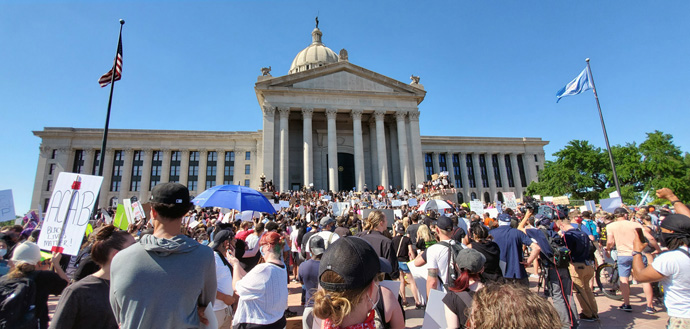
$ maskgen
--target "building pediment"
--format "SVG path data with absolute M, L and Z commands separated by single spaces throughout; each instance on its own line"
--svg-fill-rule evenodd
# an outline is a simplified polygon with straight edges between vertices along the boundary
M 260 100 L 263 94 L 269 94 L 273 92 L 307 93 L 338 94 L 344 93 L 349 94 L 358 94 L 364 96 L 376 96 L 412 98 L 417 98 L 417 105 L 424 99 L 426 92 L 422 89 L 399 81 L 360 67 L 349 62 L 344 61 L 297 73 L 269 79 L 263 79 L 255 84 L 255 89 Z

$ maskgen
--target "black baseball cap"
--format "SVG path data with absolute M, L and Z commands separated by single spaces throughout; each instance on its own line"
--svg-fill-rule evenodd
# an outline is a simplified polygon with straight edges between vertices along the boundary
M 322 288 L 328 291 L 341 291 L 364 288 L 373 281 L 376 276 L 381 270 L 382 266 L 379 258 L 372 246 L 366 241 L 358 237 L 350 237 L 339 238 L 329 246 L 324 253 L 320 262 L 319 269 L 319 283 Z M 341 276 L 344 282 L 326 282 L 322 281 L 323 273 L 330 270 Z
M 190 200 L 189 191 L 186 186 L 178 183 L 172 183 L 168 182 L 156 185 L 152 191 L 151 201 L 157 203 L 172 205 L 180 204 L 185 205 L 189 204 Z
M 453 224 L 452 220 L 448 217 L 444 215 L 442 215 L 437 219 L 436 223 L 439 229 L 446 231 L 449 231 L 453 229 Z
M 234 233 L 230 230 L 225 229 L 219 231 L 214 235 L 214 239 L 213 240 L 209 245 L 210 249 L 214 249 L 220 245 L 224 242 L 228 240 L 232 240 L 234 237 Z
M 625 215 L 629 214 L 627 209 L 622 207 L 621 207 L 614 209 L 614 216 L 617 217 L 622 217 L 620 216 Z

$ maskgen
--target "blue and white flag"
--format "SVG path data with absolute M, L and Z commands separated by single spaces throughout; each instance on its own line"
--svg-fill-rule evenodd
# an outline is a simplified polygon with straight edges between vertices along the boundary
M 586 67 L 578 76 L 557 92 L 557 102 L 563 97 L 572 95 L 576 95 L 593 88 L 592 84 L 590 80 L 587 71 Z

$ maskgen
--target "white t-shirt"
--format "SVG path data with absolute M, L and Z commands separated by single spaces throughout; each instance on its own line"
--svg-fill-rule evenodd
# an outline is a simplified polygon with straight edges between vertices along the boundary
M 232 286 L 232 274 L 229 267 L 226 266 L 222 261 L 219 254 L 214 251 L 217 285 L 217 290 L 224 294 L 233 296 L 234 292 Z M 215 311 L 224 309 L 228 307 L 223 301 L 217 299 L 214 301 L 213 310 Z
M 683 318 L 690 318 L 690 274 L 690 257 L 679 251 L 669 251 L 661 254 L 653 260 L 652 266 L 655 270 L 666 277 L 662 282 L 665 294 L 664 299 L 668 316 Z M 688 248 L 683 246 L 684 250 L 688 251 Z
M 428 269 L 438 269 L 438 273 L 440 281 L 446 283 L 448 272 L 448 259 L 449 247 L 436 243 L 428 248 L 426 256 L 428 267 Z M 439 281 L 439 285 L 436 289 L 443 291 L 445 290 Z M 451 240 L 442 240 L 448 242 Z
M 290 242 L 291 252 L 298 252 L 297 243 L 298 230 L 293 230 L 290 236 L 291 244 Z
M 259 252 L 259 241 L 265 232 L 266 231 L 262 232 L 261 236 L 257 236 L 257 235 L 253 233 L 247 236 L 245 240 L 247 246 L 247 250 L 245 252 L 243 256 L 243 258 L 248 258 L 256 256 L 257 252 Z
M 242 323 L 267 324 L 271 324 L 279 320 L 283 316 L 288 304 L 287 272 L 284 266 L 280 267 L 274 264 L 268 263 L 263 263 L 258 265 L 236 284 L 236 292 L 239 297 L 238 308 L 233 319 L 233 326 Z

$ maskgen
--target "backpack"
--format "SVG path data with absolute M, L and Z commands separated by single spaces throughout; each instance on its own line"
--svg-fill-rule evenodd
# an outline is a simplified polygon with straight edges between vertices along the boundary
M 455 269 L 455 262 L 453 256 L 463 249 L 462 245 L 454 240 L 450 240 L 450 243 L 446 241 L 439 242 L 436 244 L 442 245 L 449 248 L 448 259 L 448 263 L 447 276 L 445 279 L 441 279 L 443 286 L 446 290 L 449 290 L 449 287 L 453 285 L 454 281 L 457 279 L 458 275 Z
M 595 259 L 595 254 L 597 249 L 593 241 L 589 239 L 589 236 L 587 236 L 587 240 L 586 238 L 588 249 L 587 255 L 587 260 L 590 261 L 594 261 Z M 581 224 L 578 224 L 578 229 L 579 231 L 584 233 L 581 228 L 583 224 L 579 223 Z
M 553 257 L 545 257 L 548 266 L 554 266 L 557 268 L 568 268 L 570 263 L 571 256 L 571 252 L 566 246 L 563 238 L 557 235 L 555 236 L 551 236 L 547 233 L 545 228 L 539 228 L 545 236 L 548 243 L 553 253 Z
M 11 278 L 3 277 L 0 281 L 0 329 L 8 329 L 35 328 L 37 325 L 37 316 L 35 310 L 36 288 L 36 284 L 34 280 L 35 272 L 31 272 L 27 277 L 19 278 Z

